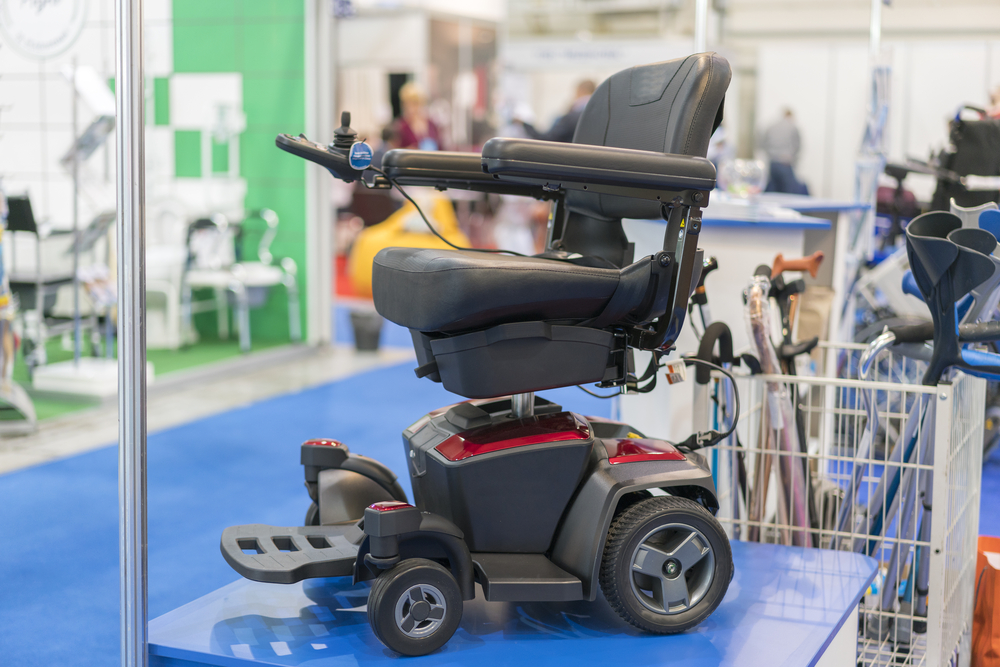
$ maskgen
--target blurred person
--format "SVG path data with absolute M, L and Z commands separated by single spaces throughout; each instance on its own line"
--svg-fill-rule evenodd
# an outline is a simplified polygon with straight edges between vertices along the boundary
M 544 232 L 548 206 L 531 198 L 505 194 L 500 196 L 499 206 L 494 215 L 493 237 L 497 247 L 527 255 L 533 255 L 540 250 L 539 243 L 539 226 Z M 530 138 L 526 125 L 533 120 L 533 113 L 529 106 L 523 103 L 518 103 L 509 115 L 509 120 L 502 125 L 496 136 L 515 138 Z M 544 233 L 541 244 L 544 245 Z
M 427 108 L 427 96 L 423 88 L 415 82 L 408 82 L 400 88 L 399 95 L 402 108 L 401 115 L 394 124 L 398 138 L 398 148 L 428 150 L 440 150 L 442 146 L 441 133 L 436 124 L 430 119 Z
M 801 150 L 801 137 L 791 109 L 785 107 L 782 117 L 765 129 L 761 138 L 760 148 L 767 154 L 769 162 L 769 179 L 765 191 L 805 195 L 809 194 L 808 186 L 796 178 L 795 169 Z
M 586 105 L 596 88 L 594 81 L 588 79 L 579 82 L 576 89 L 574 100 L 565 114 L 557 119 L 549 130 L 545 132 L 538 131 L 531 123 L 524 119 L 519 119 L 528 137 L 534 139 L 563 142 L 572 142 L 576 127 Z
M 381 132 L 381 144 L 373 151 L 372 166 L 380 169 L 384 155 L 389 151 L 401 147 L 400 142 L 398 129 L 395 124 L 390 124 L 383 128 Z
M 986 114 L 989 118 L 1000 119 L 1000 85 L 994 89 L 991 95 L 990 106 Z

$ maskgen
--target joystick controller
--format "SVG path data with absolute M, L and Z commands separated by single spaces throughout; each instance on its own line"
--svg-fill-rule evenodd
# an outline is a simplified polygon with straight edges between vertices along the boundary
M 314 142 L 301 135 L 296 137 L 286 134 L 280 134 L 276 139 L 276 145 L 283 150 L 318 164 L 328 169 L 333 176 L 346 182 L 352 182 L 357 179 L 362 171 L 371 165 L 372 149 L 366 144 L 357 140 L 357 132 L 350 127 L 351 113 L 344 110 L 341 115 L 341 126 L 335 130 L 333 141 L 327 146 Z
M 350 127 L 351 114 L 348 110 L 341 113 L 341 126 L 334 131 L 334 138 L 328 147 L 344 155 L 348 154 L 352 145 L 356 142 L 358 136 L 356 131 Z

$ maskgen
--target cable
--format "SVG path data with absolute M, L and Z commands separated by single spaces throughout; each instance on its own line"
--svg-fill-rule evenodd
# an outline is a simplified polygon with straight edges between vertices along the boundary
M 727 438 L 733 434 L 739 419 L 740 411 L 740 399 L 734 376 L 728 371 L 718 365 L 705 360 L 692 357 L 686 357 L 682 360 L 688 365 L 699 364 L 719 372 L 727 377 L 733 385 L 735 402 L 735 411 L 729 428 L 726 432 L 721 434 L 713 430 L 703 433 L 694 434 L 683 444 L 693 449 L 709 446 Z M 693 442 L 694 446 L 688 444 Z
M 443 242 L 453 248 L 462 251 L 468 251 L 498 254 L 506 254 L 521 257 L 526 257 L 528 256 L 514 251 L 499 249 L 464 248 L 454 244 L 448 240 L 436 230 L 415 200 L 391 177 L 382 170 L 375 167 L 367 168 L 381 175 L 409 202 L 414 206 L 429 230 Z
M 588 394 L 597 398 L 604 399 L 611 399 L 621 394 L 618 393 L 607 395 L 602 395 L 592 391 L 588 389 L 581 385 L 575 385 L 575 386 Z

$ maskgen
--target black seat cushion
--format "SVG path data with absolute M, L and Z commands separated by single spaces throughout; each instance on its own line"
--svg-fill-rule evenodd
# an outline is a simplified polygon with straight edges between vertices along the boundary
M 404 327 L 425 332 L 460 332 L 510 322 L 584 320 L 598 316 L 618 286 L 620 271 L 613 269 L 584 267 L 559 261 L 532 257 L 517 257 L 470 251 L 390 247 L 382 250 L 375 257 L 373 268 L 373 296 L 377 311 L 385 318 Z

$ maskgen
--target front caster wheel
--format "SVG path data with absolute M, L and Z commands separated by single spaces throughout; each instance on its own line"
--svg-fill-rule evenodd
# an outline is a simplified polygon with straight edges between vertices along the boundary
M 619 514 L 612 522 L 604 552 L 600 576 L 601 587 L 610 605 L 624 620 L 645 631 L 662 634 L 683 632 L 699 624 L 713 612 L 723 599 L 732 577 L 733 567 L 730 543 L 719 522 L 699 504 L 684 498 L 660 496 L 638 502 Z
M 306 513 L 304 523 L 305 526 L 320 526 L 319 508 L 316 502 L 310 503 L 310 505 Z
M 389 648 L 403 655 L 416 656 L 428 654 L 443 646 L 455 632 L 461 619 L 463 608 L 463 599 L 457 582 L 450 572 L 438 563 L 425 559 L 408 559 L 381 573 L 372 586 L 368 600 L 368 618 L 376 637 Z

